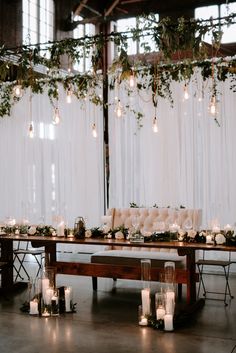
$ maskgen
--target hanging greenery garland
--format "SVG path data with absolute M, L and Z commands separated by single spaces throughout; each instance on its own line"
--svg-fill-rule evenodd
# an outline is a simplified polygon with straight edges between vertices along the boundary
M 187 82 L 191 79 L 196 68 L 200 70 L 203 80 L 213 77 L 212 94 L 217 95 L 217 81 L 224 81 L 229 77 L 231 81 L 231 89 L 236 92 L 236 56 L 214 59 L 218 56 L 221 43 L 222 32 L 220 28 L 225 25 L 229 26 L 235 22 L 236 14 L 232 14 L 219 20 L 210 19 L 206 21 L 180 18 L 174 21 L 169 18 L 165 18 L 158 22 L 152 14 L 139 19 L 140 28 L 120 33 L 113 32 L 106 36 L 102 33 L 94 36 L 87 36 L 77 39 L 67 39 L 60 41 L 19 47 L 14 49 L 0 48 L 0 117 L 10 115 L 12 105 L 20 99 L 25 89 L 31 87 L 32 93 L 38 94 L 47 91 L 50 101 L 54 106 L 54 101 L 58 99 L 58 85 L 62 84 L 66 91 L 71 90 L 72 94 L 79 99 L 87 98 L 95 104 L 105 104 L 97 92 L 103 85 L 104 75 L 110 75 L 109 88 L 114 89 L 116 84 L 129 80 L 131 75 L 136 76 L 135 89 L 140 90 L 152 90 L 154 96 L 166 98 L 173 104 L 172 94 L 170 86 L 172 81 Z M 143 56 L 150 54 L 151 48 L 145 40 L 148 36 L 152 39 L 158 52 L 153 63 L 140 62 L 127 54 L 128 43 L 129 39 L 136 40 L 142 38 Z M 103 47 L 108 42 L 113 42 L 117 49 L 118 54 L 107 71 L 102 73 L 102 59 Z M 92 71 L 84 74 L 78 73 L 73 69 L 73 65 L 81 62 L 85 58 L 90 58 Z M 211 59 L 209 59 L 208 47 L 203 40 L 207 32 L 212 34 Z M 141 119 L 142 115 L 139 111 L 136 118 Z

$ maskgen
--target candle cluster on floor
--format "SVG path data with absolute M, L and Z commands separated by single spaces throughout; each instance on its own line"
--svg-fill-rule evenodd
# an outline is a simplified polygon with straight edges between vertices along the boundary
M 62 286 L 58 288 L 55 285 L 55 273 L 49 272 L 41 278 L 39 278 L 34 282 L 28 282 L 28 299 L 20 309 L 24 312 L 28 312 L 30 315 L 35 316 L 47 317 L 54 316 L 59 316 L 59 314 L 70 313 L 75 312 L 75 308 L 76 304 L 73 303 L 73 292 L 71 286 Z
M 155 320 L 157 324 L 154 326 L 157 328 L 163 329 L 166 331 L 174 331 L 174 326 L 173 322 L 175 307 L 175 292 L 174 288 L 175 266 L 174 262 L 166 262 L 164 266 L 164 275 L 162 279 L 162 283 L 159 291 L 155 293 Z M 150 272 L 148 275 L 147 262 L 145 268 L 145 274 L 143 273 L 144 269 L 141 262 L 141 276 L 144 280 L 145 287 L 141 291 L 141 297 L 142 305 L 139 306 L 139 326 L 150 326 L 150 318 L 152 317 L 151 308 L 150 281 Z M 151 268 L 151 261 L 149 267 L 150 265 L 149 272 Z M 146 279 L 143 278 L 146 277 Z

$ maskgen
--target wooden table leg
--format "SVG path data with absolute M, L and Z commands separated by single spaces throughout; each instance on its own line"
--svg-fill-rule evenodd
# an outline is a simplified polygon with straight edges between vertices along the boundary
M 196 301 L 196 279 L 195 260 L 195 251 L 193 250 L 194 251 L 190 251 L 186 254 L 187 258 L 187 301 L 188 304 L 195 303 Z
M 195 261 L 195 250 L 193 249 L 178 249 L 178 254 L 181 256 L 185 255 L 186 257 L 187 277 L 187 299 L 186 297 L 187 304 L 191 304 L 196 302 L 196 280 Z
M 1 261 L 6 263 L 7 261 L 8 265 L 3 267 L 2 270 L 1 274 L 2 290 L 8 290 L 13 288 L 13 282 L 14 284 L 13 275 L 13 242 L 12 240 L 6 241 L 5 240 L 1 242 Z

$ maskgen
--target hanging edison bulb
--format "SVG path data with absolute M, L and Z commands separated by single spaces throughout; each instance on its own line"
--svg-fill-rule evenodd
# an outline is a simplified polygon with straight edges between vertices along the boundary
M 97 138 L 98 134 L 97 133 L 96 125 L 94 122 L 92 125 L 92 134 L 94 138 Z
M 214 117 L 216 116 L 217 112 L 216 103 L 216 99 L 215 95 L 212 95 L 210 100 L 209 109 L 209 113 Z
M 32 139 L 34 137 L 34 133 L 33 122 L 30 122 L 29 127 L 28 134 L 29 132 L 29 137 Z
M 72 97 L 73 93 L 71 87 L 68 87 L 66 91 L 66 101 L 69 105 L 72 101 Z
M 184 100 L 188 100 L 190 96 L 189 95 L 187 84 L 185 84 L 184 87 Z
M 22 86 L 19 84 L 15 85 L 13 88 L 13 92 L 14 96 L 18 98 L 22 97 L 23 93 Z
M 157 133 L 158 131 L 158 127 L 156 115 L 153 119 L 152 125 L 152 129 L 154 133 Z
M 130 75 L 129 80 L 129 84 L 130 88 L 133 88 L 135 85 L 135 76 L 133 71 L 132 69 Z
M 53 124 L 58 125 L 60 122 L 60 118 L 59 109 L 57 107 L 54 109 L 53 120 Z
M 121 103 L 119 99 L 118 100 L 116 107 L 115 112 L 118 118 L 122 117 L 123 112 L 123 108 Z

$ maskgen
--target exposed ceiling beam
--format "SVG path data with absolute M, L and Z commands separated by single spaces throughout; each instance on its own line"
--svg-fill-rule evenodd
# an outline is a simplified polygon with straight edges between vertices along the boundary
M 144 2 L 144 0 L 123 0 L 125 1 L 121 1 L 121 5 L 129 4 L 134 3 L 140 2 Z
M 74 12 L 74 16 L 77 16 L 75 15 L 79 16 L 84 6 L 89 1 L 87 0 L 84 0 L 80 1 L 80 3 L 77 7 Z
M 95 9 L 90 6 L 87 5 L 88 0 L 82 0 L 74 12 L 74 16 L 78 16 L 82 13 L 81 12 L 83 9 L 84 8 L 88 9 L 89 11 L 99 16 L 102 16 L 102 14 Z
M 109 15 L 116 6 L 117 5 L 119 4 L 120 0 L 115 0 L 113 3 L 108 9 L 105 13 L 105 17 Z
M 126 10 L 122 8 L 118 7 L 116 7 L 117 10 L 125 14 L 126 14 L 130 13 Z
M 102 15 L 100 12 L 89 6 L 84 4 L 84 7 L 95 14 L 99 16 L 103 16 Z

